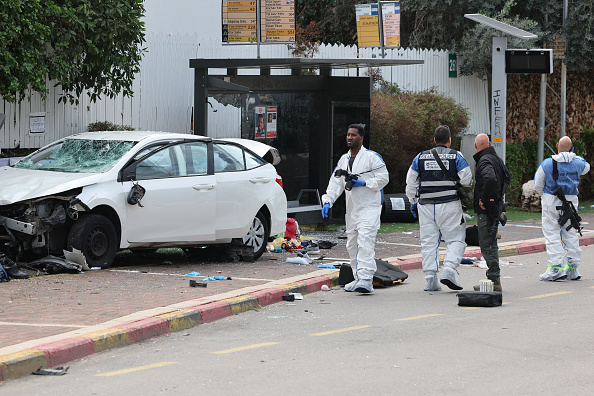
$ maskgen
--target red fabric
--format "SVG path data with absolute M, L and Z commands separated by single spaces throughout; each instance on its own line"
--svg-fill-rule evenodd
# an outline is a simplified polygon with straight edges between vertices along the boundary
M 297 227 L 297 223 L 295 219 L 293 218 L 288 218 L 286 224 L 285 239 L 296 239 Z

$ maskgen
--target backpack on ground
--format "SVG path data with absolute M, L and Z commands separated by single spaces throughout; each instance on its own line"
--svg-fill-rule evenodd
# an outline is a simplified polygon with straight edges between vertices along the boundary
M 409 276 L 397 266 L 386 261 L 385 260 L 375 259 L 377 268 L 376 272 L 373 278 L 373 287 L 383 287 L 401 283 L 405 281 Z M 339 277 L 339 285 L 343 286 L 353 281 L 354 279 L 353 273 L 350 264 L 342 264 L 340 268 Z

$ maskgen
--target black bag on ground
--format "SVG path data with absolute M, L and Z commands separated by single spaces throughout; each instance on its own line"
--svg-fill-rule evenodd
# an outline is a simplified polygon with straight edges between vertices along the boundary
M 472 246 L 480 246 L 479 242 L 478 229 L 477 225 L 472 225 L 474 226 L 467 227 L 466 230 L 466 234 L 465 241 L 467 245 Z
M 472 292 L 463 292 L 457 293 L 459 306 L 480 307 L 494 307 L 502 305 L 502 292 L 478 292 L 474 291 Z
M 373 278 L 373 286 L 378 287 L 383 287 L 401 283 L 408 278 L 408 275 L 397 266 L 386 261 L 378 259 L 375 259 L 377 268 L 376 272 Z M 346 285 L 354 280 L 352 269 L 349 264 L 342 264 L 340 268 L 338 284 L 342 286 Z

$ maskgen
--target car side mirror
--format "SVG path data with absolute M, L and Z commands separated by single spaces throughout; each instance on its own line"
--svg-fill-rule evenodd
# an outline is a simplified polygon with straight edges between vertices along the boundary
M 131 205 L 136 205 L 137 203 L 139 207 L 143 207 L 144 206 L 140 203 L 141 199 L 145 196 L 146 191 L 140 184 L 136 183 L 134 183 L 128 195 L 127 199 L 127 203 Z

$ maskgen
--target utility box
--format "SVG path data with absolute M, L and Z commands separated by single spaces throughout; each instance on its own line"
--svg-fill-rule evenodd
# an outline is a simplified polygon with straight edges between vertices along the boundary
M 530 50 L 524 49 L 509 49 L 505 51 L 505 72 L 511 74 L 517 73 L 520 74 L 549 74 L 553 73 L 553 49 L 534 49 Z

